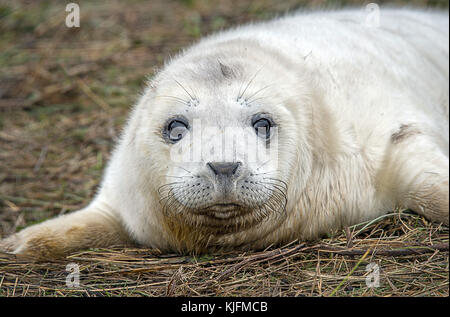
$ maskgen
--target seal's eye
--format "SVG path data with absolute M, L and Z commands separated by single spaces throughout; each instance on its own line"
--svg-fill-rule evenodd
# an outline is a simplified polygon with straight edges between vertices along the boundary
M 262 118 L 253 122 L 253 126 L 258 136 L 259 136 L 267 140 L 270 138 L 271 134 L 270 130 L 272 126 L 272 124 L 270 120 L 266 118 Z
M 168 134 L 169 139 L 173 142 L 176 142 L 182 139 L 187 132 L 188 128 L 188 126 L 185 122 L 178 120 L 173 120 L 168 124 L 167 128 Z

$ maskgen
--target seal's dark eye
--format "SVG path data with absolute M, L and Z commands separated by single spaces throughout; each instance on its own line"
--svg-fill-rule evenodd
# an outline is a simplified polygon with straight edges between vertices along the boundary
M 168 136 L 171 141 L 176 142 L 182 139 L 187 132 L 188 130 L 188 126 L 185 122 L 178 120 L 173 120 L 168 124 L 167 128 Z
M 253 126 L 258 136 L 259 136 L 267 140 L 269 139 L 271 134 L 270 131 L 272 125 L 271 121 L 265 118 L 260 118 L 262 119 L 259 119 L 253 123 Z

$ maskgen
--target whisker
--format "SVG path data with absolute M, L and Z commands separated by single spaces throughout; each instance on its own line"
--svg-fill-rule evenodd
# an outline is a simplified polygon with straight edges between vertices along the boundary
M 185 182 L 171 182 L 173 183 L 168 183 L 161 186 L 159 186 L 157 190 L 160 195 L 160 190 L 161 190 L 166 187 L 178 184 L 181 184 Z
M 266 99 L 270 96 L 261 96 L 263 97 L 256 98 L 250 101 L 247 100 L 247 105 L 251 105 L 255 102 L 259 100 Z
M 186 206 L 186 208 L 191 209 L 193 208 L 194 200 L 190 200 L 192 201 Z M 191 195 L 188 197 L 190 198 L 194 196 L 195 196 L 194 199 L 197 195 L 198 197 L 199 192 L 198 191 L 196 192 L 191 192 Z
M 261 196 L 261 195 L 265 196 L 262 198 L 269 200 L 269 199 L 271 195 L 271 194 L 265 191 L 258 190 L 256 191 L 253 189 L 249 189 L 257 195 Z M 258 206 L 260 205 L 255 205 Z
M 239 90 L 239 94 L 237 99 L 238 101 L 241 97 L 242 98 L 246 91 L 249 87 L 258 74 L 263 68 L 262 66 L 257 72 L 256 70 L 256 72 L 249 81 L 244 89 L 244 90 L 241 94 Z
M 192 177 L 187 175 L 177 176 L 166 175 L 166 177 L 179 178 L 192 178 Z
M 279 170 L 272 170 L 274 171 L 265 172 L 261 173 L 253 174 L 253 176 L 258 176 L 272 173 L 279 172 Z
M 174 99 L 174 100 L 179 102 L 187 106 L 189 106 L 189 101 L 183 99 L 175 96 L 163 95 L 158 95 L 154 97 L 157 98 L 165 98 Z
M 271 161 L 269 160 L 268 160 L 265 162 L 257 168 L 256 169 L 257 171 L 262 167 L 269 162 Z
M 250 104 L 252 102 L 251 98 L 252 98 L 269 87 L 275 85 L 273 84 L 274 83 L 270 84 L 260 89 L 251 95 L 246 98 L 248 103 Z
M 192 100 L 199 100 L 196 98 L 194 98 L 194 96 L 190 94 L 187 90 L 180 82 L 175 79 L 173 79 L 187 94 L 190 98 Z
M 271 178 L 263 178 L 266 179 L 279 182 L 283 184 L 286 188 L 288 188 L 288 184 L 284 181 L 279 179 Z
M 275 189 L 277 189 L 283 192 L 287 190 L 286 189 L 285 187 L 282 187 L 277 184 L 269 183 L 264 183 L 266 184 L 270 184 L 270 186 L 271 186 Z
M 286 208 L 287 202 L 287 194 L 286 196 L 287 189 L 287 183 L 283 183 L 286 184 L 286 186 L 280 188 L 279 185 L 274 185 L 276 184 L 270 183 L 265 182 L 260 184 L 267 189 L 272 191 L 273 192 L 273 196 L 277 198 L 283 204 L 282 209 L 284 213 Z M 274 179 L 272 179 L 282 182 L 284 182 L 280 180 Z M 269 185 L 269 183 L 271 188 L 270 188 L 265 185 Z
M 175 193 L 172 193 L 172 194 L 166 204 L 166 210 L 168 211 L 173 209 L 173 205 L 178 204 L 179 206 L 179 199 L 182 199 L 188 193 L 185 193 L 177 198 L 175 197 Z
M 192 175 L 194 175 L 192 172 L 180 166 L 178 166 L 176 167 L 182 169 Z M 188 177 L 187 175 L 186 177 Z
M 176 186 L 178 187 L 173 187 L 169 189 L 165 197 L 161 198 L 160 201 L 160 202 L 165 199 L 171 196 L 175 195 L 175 191 L 181 188 L 185 188 L 189 186 Z

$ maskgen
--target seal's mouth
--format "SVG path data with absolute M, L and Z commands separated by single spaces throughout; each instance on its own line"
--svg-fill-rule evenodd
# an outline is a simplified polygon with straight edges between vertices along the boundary
M 233 203 L 218 203 L 220 204 L 216 204 L 203 208 L 212 211 L 217 211 L 222 212 L 233 211 L 237 209 L 240 209 L 241 207 L 240 205 Z
M 241 216 L 249 211 L 241 205 L 234 203 L 218 203 L 216 204 L 210 205 L 197 211 L 196 214 L 198 214 L 210 218 L 221 219 L 225 220 L 234 217 Z

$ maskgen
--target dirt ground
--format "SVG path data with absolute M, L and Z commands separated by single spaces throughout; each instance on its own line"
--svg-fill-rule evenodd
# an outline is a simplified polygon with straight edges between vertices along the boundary
M 247 21 L 264 20 L 291 10 L 309 7 L 354 5 L 363 6 L 367 1 L 271 1 L 267 0 L 215 1 L 198 0 L 104 1 L 80 1 L 81 28 L 66 28 L 65 1 L 0 1 L 0 237 L 4 237 L 22 228 L 60 214 L 76 210 L 88 204 L 97 189 L 111 150 L 133 104 L 137 99 L 148 77 L 155 73 L 167 58 L 206 34 Z M 325 239 L 305 244 L 298 243 L 258 252 L 236 252 L 198 256 L 163 255 L 157 251 L 139 248 L 123 249 L 92 249 L 73 255 L 66 259 L 44 263 L 26 263 L 0 253 L 0 296 L 449 296 L 448 228 L 433 224 L 414 214 L 402 211 L 394 211 L 388 216 L 332 234 Z M 66 266 L 70 261 L 80 265 L 80 288 L 66 287 Z M 448 8 L 448 1 L 392 1 L 388 3 Z M 379 266 L 380 286 L 367 288 L 367 280 L 374 271 L 366 270 L 371 262 Z

